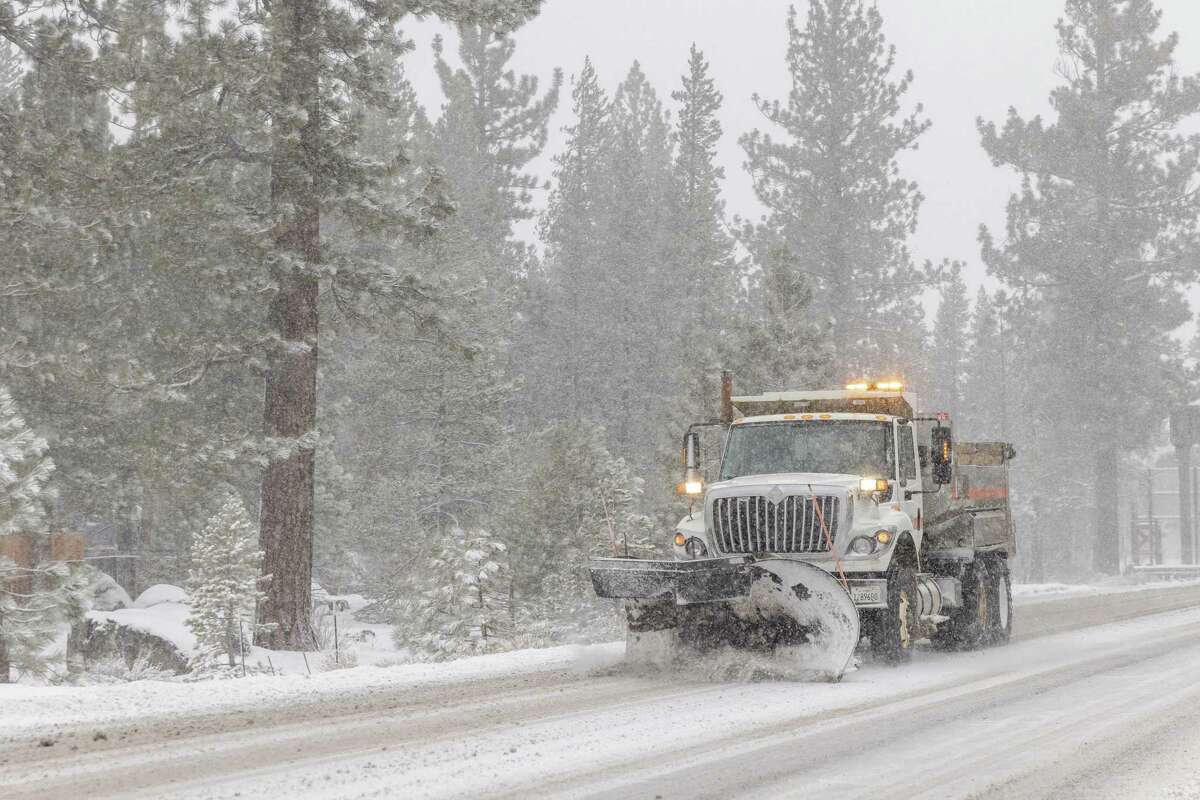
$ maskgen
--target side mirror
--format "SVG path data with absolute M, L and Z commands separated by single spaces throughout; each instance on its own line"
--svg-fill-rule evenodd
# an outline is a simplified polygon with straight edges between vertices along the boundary
M 932 479 L 935 484 L 942 485 L 952 483 L 953 442 L 950 428 L 940 426 L 932 429 L 931 434 L 931 449 Z

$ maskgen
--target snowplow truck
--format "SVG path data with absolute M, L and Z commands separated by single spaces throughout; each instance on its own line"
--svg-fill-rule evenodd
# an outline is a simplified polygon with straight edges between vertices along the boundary
M 682 443 L 685 478 L 677 489 L 689 499 L 689 513 L 675 526 L 671 559 L 599 558 L 588 563 L 593 586 L 598 596 L 624 600 L 628 626 L 627 655 L 633 661 L 660 661 L 684 646 L 700 649 L 722 646 L 796 653 L 807 670 L 836 681 L 850 665 L 862 637 L 868 639 L 874 659 L 891 664 L 906 661 L 919 638 L 943 648 L 970 649 L 1007 642 L 1013 624 L 1008 560 L 1016 549 L 1009 499 L 1008 466 L 1014 450 L 1004 442 L 954 442 L 948 414 L 914 412 L 915 399 L 899 381 L 856 382 L 841 390 L 789 391 L 734 397 L 730 375 L 724 375 L 721 419 L 689 426 Z M 709 476 L 701 465 L 701 431 L 722 442 Z

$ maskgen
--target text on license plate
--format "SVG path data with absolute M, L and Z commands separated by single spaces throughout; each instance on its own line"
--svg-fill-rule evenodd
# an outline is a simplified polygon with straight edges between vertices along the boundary
M 852 585 L 850 588 L 851 599 L 857 604 L 880 604 L 884 602 L 882 587 L 877 585 Z

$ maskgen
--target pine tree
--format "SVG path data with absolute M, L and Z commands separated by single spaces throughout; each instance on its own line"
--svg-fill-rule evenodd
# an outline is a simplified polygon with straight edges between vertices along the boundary
M 339 460 L 369 484 L 357 490 L 376 499 L 355 516 L 362 531 L 405 542 L 380 548 L 358 534 L 355 548 L 380 556 L 362 559 L 370 574 L 363 575 L 384 606 L 393 606 L 401 587 L 427 593 L 431 587 L 418 579 L 409 584 L 397 574 L 430 547 L 438 547 L 461 532 L 489 524 L 493 504 L 506 486 L 495 477 L 509 473 L 508 449 L 517 417 L 513 410 L 520 381 L 512 364 L 520 281 L 528 248 L 515 237 L 514 226 L 532 215 L 530 193 L 537 180 L 525 171 L 545 143 L 548 121 L 557 101 L 559 75 L 543 93 L 533 76 L 515 74 L 509 64 L 516 50 L 512 38 L 493 25 L 477 23 L 458 25 L 460 68 L 451 67 L 440 39 L 434 44 L 435 66 L 446 98 L 440 119 L 427 131 L 415 130 L 411 141 L 400 143 L 413 159 L 435 164 L 455 212 L 441 223 L 438 235 L 405 254 L 416 274 L 442 292 L 436 329 L 403 318 L 372 326 L 372 335 L 364 341 L 353 340 L 330 370 L 342 419 L 350 415 L 339 439 L 348 443 L 365 441 L 381 428 L 398 432 L 394 452 L 383 454 L 353 443 L 339 452 Z M 358 391 L 365 380 L 376 388 L 368 397 Z
M 764 228 L 743 231 L 759 270 L 750 280 L 752 315 L 742 334 L 744 355 L 735 379 L 746 391 L 760 392 L 829 386 L 835 379 L 829 326 L 814 309 L 814 289 L 788 245 Z
M 949 412 L 953 420 L 958 420 L 964 405 L 965 381 L 969 342 L 970 309 L 965 282 L 962 277 L 960 265 L 956 266 L 940 288 L 941 299 L 934 321 L 932 355 L 932 392 L 930 397 L 937 409 Z
M 880 11 L 857 0 L 813 0 L 804 27 L 799 28 L 794 8 L 787 17 L 788 47 L 786 61 L 792 88 L 785 103 L 754 98 L 762 114 L 785 134 L 781 140 L 757 129 L 741 137 L 756 195 L 770 212 L 755 234 L 768 242 L 750 247 L 754 253 L 772 252 L 783 245 L 813 291 L 813 309 L 828 321 L 837 370 L 847 377 L 903 372 L 919 360 L 921 337 L 920 276 L 912 265 L 906 242 L 915 225 L 922 198 L 915 184 L 900 177 L 897 158 L 914 147 L 929 123 L 921 119 L 921 106 L 904 115 L 900 105 L 912 82 L 911 72 L 894 79 L 895 49 L 884 40 Z M 788 278 L 781 283 L 792 286 L 799 278 Z
M 588 416 L 603 423 L 615 451 L 630 459 L 639 473 L 652 469 L 654 454 L 645 444 L 653 441 L 670 403 L 674 373 L 670 342 L 679 341 L 679 314 L 669 312 L 686 306 L 685 288 L 670 268 L 672 252 L 672 154 L 670 150 L 669 118 L 640 65 L 635 61 L 614 94 L 610 112 L 612 138 L 601 180 L 603 194 L 598 229 L 602 266 L 596 294 L 586 299 L 603 323 L 599 330 L 582 329 L 576 335 L 591 336 L 594 349 L 588 368 L 596 375 Z
M 592 423 L 563 422 L 550 426 L 531 441 L 523 456 L 530 466 L 527 479 L 502 515 L 502 528 L 513 543 L 512 558 L 517 617 L 533 635 L 554 641 L 604 629 L 605 623 L 612 623 L 611 607 L 596 599 L 582 566 L 590 556 L 620 556 L 649 557 L 655 550 L 652 520 L 639 511 L 644 485 L 623 459 L 610 455 L 602 428 Z
M 554 186 L 540 224 L 541 238 L 546 248 L 545 291 L 538 297 L 550 311 L 544 320 L 533 320 L 544 332 L 522 364 L 527 384 L 533 389 L 532 406 L 549 410 L 553 418 L 582 417 L 591 406 L 595 380 L 601 378 L 594 366 L 599 346 L 591 336 L 605 321 L 591 301 L 599 293 L 604 271 L 599 232 L 603 192 L 602 177 L 613 135 L 610 118 L 610 102 L 588 57 L 573 82 L 573 124 L 564 128 L 566 139 L 563 151 L 555 156 Z
M 734 254 L 734 244 L 725 220 L 725 206 L 719 192 L 725 171 L 715 162 L 722 131 L 718 117 L 724 99 L 709 72 L 709 63 L 693 43 L 681 88 L 670 95 L 680 105 L 674 132 L 676 150 L 673 173 L 676 218 L 669 223 L 674 233 L 671 280 L 678 286 L 683 300 L 670 361 L 680 365 L 673 376 L 678 400 L 671 405 L 677 410 L 676 423 L 706 418 L 719 403 L 719 371 L 736 363 L 739 343 L 736 333 L 738 319 L 748 313 L 747 299 L 741 285 L 742 272 Z
M 411 594 L 400 604 L 394 634 L 397 645 L 423 658 L 438 660 L 498 651 L 511 646 L 514 633 L 511 603 L 512 581 L 506 545 L 486 531 L 455 528 L 436 547 L 433 553 L 419 564 L 419 572 L 432 586 Z
M 11 558 L 8 543 L 16 543 L 18 534 L 22 535 L 23 545 L 32 547 L 35 555 L 45 548 L 46 514 L 54 493 L 46 485 L 54 470 L 54 464 L 47 454 L 47 442 L 26 424 L 7 389 L 0 387 L 0 683 L 9 682 L 13 665 L 24 675 L 40 676 L 46 672 L 45 648 L 61 633 L 64 624 L 82 615 L 82 571 L 65 563 L 47 562 L 31 566 L 19 565 Z
M 958 429 L 967 439 L 990 440 L 1003 440 L 1009 434 L 1006 423 L 1009 413 L 1009 405 L 1015 401 L 1009 383 L 1009 348 L 1006 342 L 996 298 L 981 287 L 977 293 L 972 313 L 962 386 L 962 411 L 957 420 Z
M 634 470 L 641 473 L 655 463 L 654 449 L 643 444 L 654 441 L 676 386 L 673 344 L 679 341 L 681 315 L 662 311 L 682 308 L 684 287 L 673 264 L 673 165 L 667 113 L 636 61 L 609 102 L 590 62 L 586 61 L 573 91 L 576 124 L 568 128 L 566 150 L 557 157 L 556 183 L 542 226 L 547 248 L 545 270 L 552 313 L 540 358 L 563 365 L 548 402 L 564 411 L 552 416 L 594 419 L 607 430 L 613 450 L 636 460 Z
M 256 620 L 256 609 L 266 594 L 260 590 L 262 553 L 258 546 L 258 536 L 241 500 L 236 494 L 229 494 L 220 509 L 193 539 L 191 556 L 192 566 L 187 585 L 190 602 L 190 612 L 187 622 L 197 639 L 197 663 L 202 669 L 224 654 L 229 667 L 234 667 L 243 647 L 262 626 Z
M 996 165 L 1010 167 L 1022 176 L 1022 190 L 1009 201 L 1006 241 L 996 244 L 986 228 L 981 234 L 984 257 L 992 273 L 1012 287 L 1035 312 L 1046 368 L 1038 386 L 1045 406 L 1040 411 L 1074 436 L 1076 468 L 1092 474 L 1095 570 L 1111 573 L 1118 569 L 1118 475 L 1122 454 L 1145 444 L 1173 399 L 1181 399 L 1184 377 L 1172 331 L 1189 319 L 1181 288 L 1195 279 L 1200 233 L 1200 200 L 1193 189 L 1200 163 L 1200 141 L 1179 135 L 1180 124 L 1200 111 L 1200 79 L 1176 75 L 1173 58 L 1178 36 L 1157 37 L 1161 15 L 1148 0 L 1068 0 L 1057 30 L 1065 83 L 1050 95 L 1055 120 L 1023 119 L 1012 109 L 1002 128 L 979 121 L 983 146 Z M 1049 399 L 1070 396 L 1071 401 L 1057 405 Z
M 41 531 L 45 529 L 45 517 L 54 493 L 46 485 L 55 468 L 54 462 L 47 454 L 48 446 L 46 440 L 31 429 L 19 413 L 15 402 L 6 388 L 0 386 L 0 535 Z

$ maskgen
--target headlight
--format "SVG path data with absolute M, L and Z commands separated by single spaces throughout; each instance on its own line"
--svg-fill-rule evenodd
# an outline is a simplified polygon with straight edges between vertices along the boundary
M 688 556 L 692 558 L 700 558 L 707 555 L 707 549 L 703 541 L 695 537 L 687 539 L 684 549 Z
M 689 480 L 684 482 L 684 494 L 691 496 L 697 496 L 703 494 L 704 488 L 703 482 L 700 480 Z
M 850 543 L 849 550 L 856 555 L 869 555 L 875 548 L 875 541 L 870 537 L 864 536 L 860 536 L 853 539 Z

